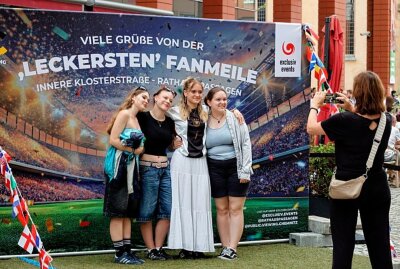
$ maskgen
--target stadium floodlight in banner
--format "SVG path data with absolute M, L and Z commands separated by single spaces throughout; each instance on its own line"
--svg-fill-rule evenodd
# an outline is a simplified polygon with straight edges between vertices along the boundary
M 178 92 L 176 103 L 182 92 L 181 83 L 189 75 L 201 80 L 205 93 L 215 86 L 223 87 L 228 93 L 228 108 L 237 108 L 242 112 L 249 127 L 253 153 L 253 174 L 245 207 L 245 227 L 242 240 L 249 241 L 287 238 L 290 232 L 308 231 L 308 136 L 305 130 L 310 89 L 310 80 L 307 63 L 302 63 L 305 47 L 300 25 L 136 15 L 13 9 L 0 9 L 0 39 L 0 144 L 12 157 L 13 173 L 20 189 L 24 192 L 42 240 L 52 252 L 62 252 L 109 249 L 108 220 L 102 216 L 104 184 L 103 165 L 105 151 L 108 145 L 107 125 L 117 107 L 132 88 L 143 86 L 149 90 L 150 97 L 162 84 Z M 8 225 L 0 225 L 0 255 L 21 253 L 15 228 L 18 223 L 10 217 L 9 194 L 0 187 L 0 221 Z M 134 244 L 142 245 L 139 227 L 134 224 L 132 238 Z M 279 68 L 275 65 L 279 58 Z

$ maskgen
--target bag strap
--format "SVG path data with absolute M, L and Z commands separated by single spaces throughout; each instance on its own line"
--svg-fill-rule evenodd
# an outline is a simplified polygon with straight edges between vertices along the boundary
M 375 156 L 381 141 L 382 135 L 383 135 L 386 124 L 386 115 L 385 113 L 381 113 L 381 115 L 378 127 L 374 138 L 372 147 L 366 164 L 367 170 L 367 172 L 372 167 Z

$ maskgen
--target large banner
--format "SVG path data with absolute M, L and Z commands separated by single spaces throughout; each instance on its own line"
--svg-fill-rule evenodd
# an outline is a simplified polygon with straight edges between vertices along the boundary
M 252 240 L 286 238 L 290 232 L 306 231 L 308 227 L 308 140 L 305 130 L 308 107 L 307 102 L 310 91 L 310 80 L 304 54 L 304 41 L 300 24 L 281 24 L 132 15 L 28 10 L 0 9 L 0 144 L 12 157 L 13 173 L 23 197 L 28 201 L 29 211 L 47 249 L 56 252 L 110 249 L 108 219 L 102 216 L 102 201 L 104 189 L 103 161 L 108 142 L 106 126 L 123 99 L 132 88 L 143 86 L 150 91 L 150 97 L 162 84 L 174 89 L 179 93 L 176 99 L 180 98 L 182 80 L 191 75 L 202 81 L 205 92 L 215 86 L 222 86 L 229 94 L 228 107 L 240 109 L 249 127 L 253 150 L 253 165 L 254 173 L 245 207 L 245 227 L 242 240 Z M 17 244 L 22 228 L 17 219 L 12 218 L 8 192 L 1 181 L 0 189 L 0 255 L 25 253 Z M 133 225 L 133 244 L 143 245 L 138 227 Z M 215 237 L 218 242 L 218 234 L 215 228 Z

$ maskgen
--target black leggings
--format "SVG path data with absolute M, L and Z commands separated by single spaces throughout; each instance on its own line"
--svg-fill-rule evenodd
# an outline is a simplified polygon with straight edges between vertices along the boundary
M 331 227 L 333 243 L 333 261 L 332 268 L 337 269 L 351 269 L 352 261 L 355 243 L 355 233 L 358 211 L 359 209 L 365 239 L 369 254 L 370 261 L 373 269 L 393 269 L 390 248 L 389 225 L 389 213 L 391 200 L 390 191 L 387 181 L 386 174 L 383 172 L 368 178 L 363 187 L 360 197 L 354 200 L 331 200 Z

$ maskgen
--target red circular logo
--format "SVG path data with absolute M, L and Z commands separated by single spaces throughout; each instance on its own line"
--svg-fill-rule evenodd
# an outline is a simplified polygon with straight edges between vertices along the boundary
M 282 46 L 282 50 L 285 55 L 290 55 L 294 53 L 295 49 L 295 47 L 293 43 L 288 43 L 285 47 L 285 42 L 283 42 Z

